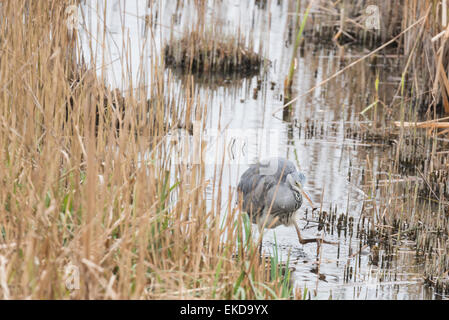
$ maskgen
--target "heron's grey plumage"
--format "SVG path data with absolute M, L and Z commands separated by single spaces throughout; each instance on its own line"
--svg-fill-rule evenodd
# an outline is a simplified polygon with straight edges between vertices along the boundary
M 238 191 L 241 196 L 243 210 L 249 214 L 253 223 L 257 223 L 261 227 L 264 223 L 266 227 L 274 228 L 280 225 L 291 225 L 297 211 L 301 206 L 303 201 L 301 193 L 292 186 L 297 182 L 303 184 L 305 180 L 305 176 L 297 170 L 294 164 L 289 160 L 282 158 L 273 158 L 266 161 L 252 165 L 243 174 L 238 185 Z M 278 218 L 277 222 L 272 223 L 277 216 Z
M 282 224 L 288 226 L 292 224 L 295 228 L 297 233 L 298 239 L 301 244 L 316 242 L 319 247 L 322 244 L 338 244 L 319 238 L 303 239 L 298 224 L 295 219 L 295 214 L 301 206 L 303 201 L 302 193 L 313 206 L 312 200 L 302 188 L 302 186 L 305 181 L 305 176 L 297 170 L 295 166 L 291 161 L 281 158 L 273 158 L 251 166 L 244 172 L 238 185 L 239 199 L 242 202 L 243 210 L 249 214 L 253 223 L 258 223 L 260 230 L 265 227 L 274 228 Z M 259 246 L 259 252 L 262 253 L 262 235 Z

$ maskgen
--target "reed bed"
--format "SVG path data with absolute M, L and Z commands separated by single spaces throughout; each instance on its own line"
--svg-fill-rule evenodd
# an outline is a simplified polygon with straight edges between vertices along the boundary
M 285 273 L 276 272 L 279 261 L 273 261 L 269 267 L 260 262 L 248 228 L 248 220 L 229 201 L 226 216 L 222 217 L 218 200 L 207 210 L 205 196 L 207 184 L 215 182 L 206 180 L 202 164 L 187 165 L 173 143 L 166 143 L 166 137 L 172 128 L 189 127 L 195 120 L 201 124 L 208 107 L 187 87 L 184 93 L 187 98 L 175 97 L 171 80 L 165 80 L 163 67 L 156 63 L 152 66 L 151 87 L 138 83 L 121 94 L 105 86 L 103 67 L 94 65 L 89 71 L 81 67 L 82 56 L 74 31 L 67 30 L 65 10 L 68 2 L 62 0 L 40 1 L 17 0 L 0 3 L 0 93 L 0 296 L 4 299 L 153 299 L 203 298 L 216 299 L 291 298 L 295 293 L 286 281 Z M 220 178 L 221 170 L 218 166 L 214 180 Z M 199 150 L 206 147 L 200 142 Z
M 410 29 L 390 44 L 389 49 L 394 48 L 397 55 L 404 55 L 407 59 L 402 63 L 403 71 L 402 76 L 406 85 L 405 93 L 412 100 L 413 109 L 419 109 L 420 115 L 427 115 L 427 119 L 433 119 L 442 112 L 449 113 L 447 76 L 449 69 L 449 57 L 444 32 L 447 26 L 443 24 L 443 5 L 446 1 L 419 0 L 371 1 L 342 1 L 332 2 L 319 0 L 311 1 L 302 1 L 303 8 L 309 4 L 313 3 L 304 33 L 308 40 L 314 42 L 332 42 L 341 47 L 350 44 L 359 44 L 374 49 L 399 35 L 423 18 L 419 25 Z
M 419 270 L 413 277 L 413 281 L 424 282 L 433 287 L 438 295 L 448 296 L 448 267 L 447 260 L 449 229 L 449 203 L 448 160 L 447 117 L 436 118 L 435 120 L 417 121 L 417 112 L 411 106 L 411 100 L 399 95 L 390 100 L 392 95 L 385 96 L 385 89 L 378 83 L 387 82 L 380 73 L 377 77 L 381 79 L 367 86 L 367 102 L 363 101 L 365 96 L 350 105 L 368 104 L 368 107 L 360 107 L 361 112 L 356 116 L 357 120 L 342 123 L 308 119 L 297 126 L 304 139 L 320 139 L 332 141 L 343 126 L 345 139 L 350 146 L 363 145 L 368 155 L 363 166 L 348 171 L 348 182 L 352 185 L 359 186 L 358 191 L 364 194 L 363 206 L 360 213 L 339 212 L 334 206 L 305 219 L 315 222 L 328 233 L 350 242 L 355 239 L 357 244 L 355 248 L 351 247 L 348 256 L 353 257 L 346 262 L 343 279 L 347 283 L 360 281 L 360 272 L 361 266 L 358 253 L 370 248 L 370 265 L 381 273 L 378 277 L 379 281 L 395 281 L 401 277 L 397 272 L 403 250 L 407 250 L 416 261 L 408 261 Z M 402 117 L 416 121 L 396 121 Z M 336 95 L 328 99 L 337 99 L 336 104 L 341 104 Z M 326 86 L 330 86 L 336 82 L 329 82 Z M 360 91 L 351 87 L 354 92 Z M 355 73 L 361 70 L 351 70 Z
M 448 123 L 445 113 L 449 113 L 447 77 L 449 66 L 447 51 L 447 26 L 442 15 L 444 1 L 356 1 L 311 1 L 298 1 L 304 28 L 297 22 L 289 24 L 292 29 L 289 34 L 304 35 L 305 41 L 318 44 L 334 43 L 338 48 L 339 55 L 343 56 L 346 48 L 356 44 L 370 49 L 366 55 L 335 71 L 306 92 L 289 101 L 274 112 L 284 109 L 321 86 L 331 86 L 339 76 L 348 75 L 361 61 L 369 61 L 374 64 L 388 56 L 396 61 L 399 68 L 396 92 L 384 98 L 378 84 L 390 80 L 377 78 L 372 85 L 374 89 L 366 105 L 359 114 L 359 120 L 345 125 L 345 137 L 362 142 L 375 148 L 382 147 L 387 157 L 373 159 L 368 157 L 360 180 L 354 183 L 363 187 L 365 198 L 364 206 L 359 218 L 350 229 L 359 228 L 366 231 L 356 237 L 362 240 L 359 244 L 371 246 L 373 260 L 378 261 L 374 254 L 380 250 L 384 256 L 379 259 L 389 264 L 405 242 L 412 242 L 416 253 L 425 268 L 424 280 L 442 294 L 448 294 L 449 268 L 447 256 L 448 248 L 449 226 L 447 219 L 449 213 L 448 146 Z M 306 122 L 304 131 L 306 138 L 325 136 L 334 129 L 315 122 Z M 318 218 L 330 233 L 339 229 L 341 213 L 325 213 Z M 368 17 L 365 10 L 369 4 L 379 8 L 379 29 L 369 29 L 365 23 Z M 348 266 L 345 279 L 355 276 Z M 292 15 L 291 20 L 300 21 Z
M 361 239 L 362 243 L 370 246 L 373 260 L 376 256 L 373 254 L 381 250 L 381 258 L 377 257 L 375 261 L 380 260 L 387 264 L 382 267 L 386 267 L 397 259 L 400 250 L 405 246 L 414 252 L 424 269 L 424 274 L 418 275 L 434 288 L 436 293 L 444 296 L 448 294 L 448 273 L 449 267 L 447 259 L 449 233 L 448 170 L 448 142 L 444 139 L 439 138 L 434 131 L 430 137 L 427 131 L 417 131 L 416 124 L 406 127 L 403 133 L 396 129 L 388 142 L 377 137 L 375 141 L 384 147 L 388 156 L 376 160 L 367 158 L 367 166 L 355 183 L 360 186 L 365 194 L 363 209 L 357 222 L 357 238 Z M 365 133 L 358 136 L 362 141 L 373 141 L 373 137 Z M 423 128 L 437 130 L 427 122 L 417 124 Z M 359 229 L 365 232 L 359 234 Z
M 369 1 L 363 0 L 354 2 L 346 0 L 333 3 L 321 0 L 315 0 L 310 14 L 311 21 L 306 29 L 306 33 L 315 40 L 319 42 L 324 41 L 335 41 L 343 44 L 348 42 L 357 43 L 373 46 L 386 42 L 400 32 L 402 28 L 402 9 L 408 5 L 405 0 L 398 0 L 386 2 L 382 1 Z M 377 12 L 382 19 L 374 19 Z M 303 1 L 303 5 L 311 2 L 307 1 Z M 376 6 L 377 8 L 372 7 L 368 8 L 370 6 Z M 369 24 L 365 23 L 368 19 Z
M 447 77 L 449 66 L 447 51 L 447 29 L 442 12 L 444 1 L 355 1 L 299 1 L 302 21 L 307 23 L 303 31 L 298 22 L 290 24 L 296 27 L 289 34 L 304 34 L 305 41 L 320 44 L 332 42 L 338 47 L 338 51 L 343 57 L 346 47 L 357 44 L 370 49 L 366 55 L 341 68 L 307 91 L 284 104 L 283 109 L 322 86 L 331 86 L 338 76 L 351 74 L 347 71 L 368 58 L 374 65 L 379 58 L 389 56 L 397 62 L 400 69 L 395 78 L 399 79 L 396 92 L 386 97 L 382 96 L 378 83 L 389 81 L 378 77 L 372 85 L 374 89 L 366 105 L 359 114 L 359 120 L 345 125 L 345 137 L 362 142 L 375 148 L 382 147 L 386 156 L 374 159 L 368 156 L 361 176 L 354 183 L 361 187 L 366 197 L 358 220 L 350 222 L 348 217 L 335 211 L 321 212 L 317 221 L 331 233 L 348 230 L 350 238 L 356 227 L 361 251 L 362 246 L 370 246 L 372 263 L 385 262 L 388 267 L 405 243 L 413 244 L 411 248 L 424 266 L 423 278 L 441 294 L 449 294 L 448 259 L 449 216 L 448 141 L 448 125 L 445 113 L 449 113 Z M 334 129 L 315 122 L 306 122 L 304 130 L 306 138 L 325 136 Z M 379 8 L 379 29 L 369 29 L 365 23 L 368 17 L 365 10 L 369 4 Z M 345 271 L 345 282 L 357 276 L 357 265 L 347 263 Z M 348 180 L 354 179 L 349 171 Z

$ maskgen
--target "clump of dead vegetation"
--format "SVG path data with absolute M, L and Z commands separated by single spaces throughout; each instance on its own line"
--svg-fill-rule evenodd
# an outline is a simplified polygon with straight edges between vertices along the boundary
M 171 67 L 178 68 L 187 73 L 219 73 L 227 75 L 231 74 L 245 76 L 256 74 L 260 71 L 263 58 L 250 47 L 246 47 L 244 39 L 229 36 L 225 37 L 216 33 L 193 31 L 184 35 L 181 39 L 172 41 L 165 46 L 164 54 L 166 65 Z

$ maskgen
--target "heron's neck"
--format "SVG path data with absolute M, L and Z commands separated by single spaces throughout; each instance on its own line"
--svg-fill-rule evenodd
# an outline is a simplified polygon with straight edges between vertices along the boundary
M 293 190 L 293 193 L 297 203 L 303 204 L 302 203 L 302 197 L 301 193 L 296 190 Z

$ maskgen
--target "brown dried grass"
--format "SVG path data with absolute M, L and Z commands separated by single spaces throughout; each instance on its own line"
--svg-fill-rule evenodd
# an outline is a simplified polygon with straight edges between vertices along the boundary
M 170 128 L 203 120 L 208 107 L 194 95 L 182 100 L 174 99 L 171 81 L 163 82 L 161 66 L 153 65 L 152 85 L 149 89 L 129 90 L 119 98 L 104 85 L 103 72 L 80 71 L 80 49 L 67 30 L 65 12 L 67 2 L 62 0 L 40 1 L 19 0 L 2 2 L 0 13 L 0 79 L 0 297 L 7 299 L 82 299 L 255 298 L 277 298 L 285 296 L 282 278 L 270 279 L 259 259 L 251 241 L 244 243 L 242 217 L 238 210 L 229 202 L 226 217 L 221 221 L 219 203 L 206 210 L 205 188 L 209 182 L 205 178 L 203 165 L 174 165 L 170 157 L 182 157 L 164 138 Z M 71 264 L 79 269 L 80 289 L 71 291 L 66 286 L 65 268 Z M 116 107 L 119 99 L 124 106 L 123 113 Z M 151 104 L 138 96 L 152 97 Z M 222 172 L 217 168 L 216 180 Z M 121 124 L 117 133 L 116 122 Z M 79 76 L 83 81 L 74 81 Z

